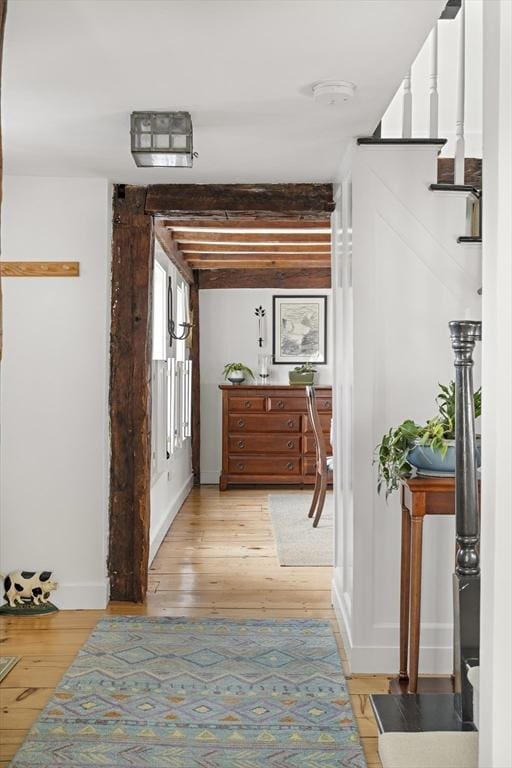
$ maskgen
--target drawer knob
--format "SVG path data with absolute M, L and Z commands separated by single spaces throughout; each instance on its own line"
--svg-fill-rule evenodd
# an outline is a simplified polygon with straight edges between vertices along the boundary
M 245 421 L 243 419 L 239 419 L 238 422 L 238 426 L 242 428 L 245 427 Z
M 244 470 L 245 466 L 246 465 L 242 462 L 239 462 L 237 465 L 238 469 L 243 470 Z
M 289 449 L 293 449 L 294 447 L 294 441 L 291 440 L 287 442 L 287 446 Z
M 288 462 L 287 465 L 287 469 L 289 470 L 293 470 L 294 467 L 293 462 Z
M 294 421 L 291 419 L 290 418 L 287 422 L 287 424 L 289 428 L 293 428 L 294 426 Z
M 245 407 L 247 408 L 251 408 L 252 405 L 250 401 L 248 400 L 246 401 L 245 402 Z
M 284 408 L 284 404 L 283 400 L 278 400 L 277 403 L 277 407 L 280 409 Z
M 242 449 L 245 448 L 245 442 L 243 440 L 239 440 L 238 443 L 238 447 Z
M 324 407 L 326 407 L 326 408 L 330 407 L 330 402 L 331 401 L 328 400 L 324 401 Z

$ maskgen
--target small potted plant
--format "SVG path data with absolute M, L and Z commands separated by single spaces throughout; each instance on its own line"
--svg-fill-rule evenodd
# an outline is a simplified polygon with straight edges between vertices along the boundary
M 384 487 L 387 498 L 393 491 L 398 489 L 401 477 L 410 475 L 414 467 L 418 475 L 450 476 L 455 474 L 455 386 L 453 381 L 446 385 L 439 385 L 440 391 L 436 399 L 438 414 L 427 421 L 425 425 L 419 425 L 409 419 L 397 427 L 392 427 L 383 437 L 376 449 L 376 457 L 375 461 L 378 465 L 378 493 Z M 475 419 L 481 415 L 481 388 L 474 393 L 474 401 Z M 480 466 L 480 440 L 477 436 L 476 466 Z
M 253 371 L 244 364 L 239 362 L 237 363 L 229 363 L 225 365 L 223 372 L 224 379 L 229 380 L 234 385 L 241 385 L 247 377 L 254 379 Z
M 297 385 L 314 385 L 316 370 L 311 362 L 307 362 L 293 368 L 295 369 L 289 371 L 289 383 Z

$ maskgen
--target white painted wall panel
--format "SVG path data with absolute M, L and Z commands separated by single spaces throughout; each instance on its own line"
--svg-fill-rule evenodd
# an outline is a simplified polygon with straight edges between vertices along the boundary
M 0 570 L 5 573 L 13 569 L 52 569 L 60 585 L 54 601 L 62 608 L 104 608 L 108 597 L 106 571 L 108 488 L 108 415 L 107 411 L 111 204 L 110 186 L 105 179 L 75 179 L 7 177 L 4 182 L 4 198 L 2 214 L 2 258 L 6 260 L 79 260 L 80 278 L 11 278 L 3 280 L 4 314 L 4 356 L 1 368 L 1 443 Z

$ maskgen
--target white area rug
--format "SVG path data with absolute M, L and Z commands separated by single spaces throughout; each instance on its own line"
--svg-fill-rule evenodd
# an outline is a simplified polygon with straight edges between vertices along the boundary
M 379 753 L 383 768 L 478 768 L 478 732 L 449 732 L 399 733 L 389 732 L 379 735 Z
M 311 491 L 282 494 L 270 494 L 268 501 L 278 559 L 281 566 L 329 566 L 333 564 L 333 500 L 332 493 L 327 494 L 323 511 L 318 527 L 314 529 L 312 525 L 312 520 L 307 516 L 312 501 L 313 489 Z

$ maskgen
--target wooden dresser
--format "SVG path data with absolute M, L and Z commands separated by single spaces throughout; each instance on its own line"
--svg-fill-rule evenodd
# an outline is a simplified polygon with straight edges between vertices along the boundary
M 222 491 L 233 485 L 274 484 L 292 485 L 314 483 L 315 477 L 315 447 L 313 434 L 308 419 L 304 386 L 274 385 L 265 386 L 253 385 L 221 385 L 223 414 L 222 439 L 222 470 L 219 484 Z M 329 443 L 332 408 L 332 387 L 315 387 L 317 403 L 323 430 Z

